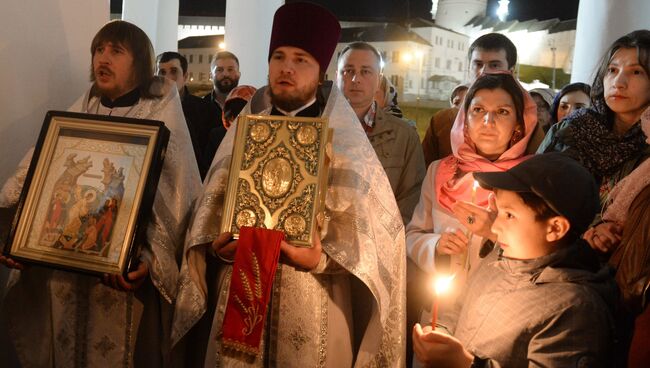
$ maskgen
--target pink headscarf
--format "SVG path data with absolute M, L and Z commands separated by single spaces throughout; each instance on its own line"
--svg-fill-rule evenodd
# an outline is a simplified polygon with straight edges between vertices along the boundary
M 468 201 L 472 199 L 472 191 L 474 182 L 471 172 L 486 172 L 505 171 L 525 160 L 530 156 L 524 156 L 529 141 L 537 123 L 536 104 L 526 90 L 517 82 L 523 94 L 524 100 L 524 107 L 523 116 L 525 133 L 523 138 L 509 148 L 496 161 L 491 161 L 477 153 L 475 145 L 466 133 L 466 112 L 464 108 L 460 109 L 457 115 L 451 131 L 451 144 L 453 154 L 441 160 L 435 175 L 435 187 L 438 203 L 452 213 L 451 206 L 458 201 Z M 488 202 L 488 196 L 490 192 L 480 187 L 476 189 L 475 204 L 486 208 Z M 508 72 L 499 72 L 490 74 L 505 74 L 512 75 Z M 463 176 L 458 177 L 459 173 Z

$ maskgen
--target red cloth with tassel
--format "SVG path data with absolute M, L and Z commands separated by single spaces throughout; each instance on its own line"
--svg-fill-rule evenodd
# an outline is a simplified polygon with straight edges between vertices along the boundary
M 280 244 L 284 237 L 284 232 L 259 228 L 242 227 L 235 256 L 229 294 L 222 329 L 224 346 L 248 354 L 255 355 L 259 354 L 259 348 L 265 321 L 267 308 L 280 255 Z

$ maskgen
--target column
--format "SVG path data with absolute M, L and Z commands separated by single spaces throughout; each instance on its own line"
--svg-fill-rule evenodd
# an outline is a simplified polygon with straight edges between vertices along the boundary
M 267 84 L 268 66 L 268 50 L 274 12 L 285 2 L 281 0 L 232 0 L 226 2 L 225 44 L 227 50 L 234 53 L 239 58 L 241 75 L 240 84 L 248 84 L 259 87 Z
M 572 72 L 572 82 L 583 82 L 591 84 L 598 65 L 606 50 L 615 40 L 632 31 L 639 29 L 648 29 L 648 14 L 650 14 L 650 1 L 644 0 L 591 0 L 580 2 L 579 6 Z
M 178 39 L 178 28 L 179 0 L 123 0 L 122 19 L 132 23 L 143 29 L 150 39 L 153 45 L 156 54 L 166 51 L 177 51 Z
M 35 144 L 47 110 L 65 110 L 89 88 L 89 75 L 91 62 L 90 45 L 95 34 L 109 19 L 109 2 L 104 0 L 25 0 L 3 2 L 3 9 L 0 13 L 0 52 L 0 79 L 4 83 L 0 93 L 0 138 L 0 185 L 4 184 L 28 149 Z
M 19 1 L 4 1 L 0 13 L 0 64 L 0 79 L 2 83 L 0 96 L 0 187 L 13 174 L 19 162 L 29 148 L 35 145 L 47 110 L 65 110 L 90 87 L 89 74 L 91 61 L 90 48 L 91 41 L 95 34 L 109 18 L 109 2 L 105 0 L 23 0 Z M 12 367 L 17 365 L 7 334 L 6 326 L 0 326 L 0 365 Z M 0 265 L 0 295 L 4 295 L 9 269 Z

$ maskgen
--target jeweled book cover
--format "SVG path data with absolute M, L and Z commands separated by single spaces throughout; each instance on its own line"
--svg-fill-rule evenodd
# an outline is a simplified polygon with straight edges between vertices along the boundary
M 278 116 L 245 115 L 238 118 L 237 128 L 221 226 L 221 231 L 231 231 L 237 239 L 241 226 L 259 227 L 284 231 L 286 241 L 298 246 L 311 246 L 311 239 L 317 216 L 322 212 L 327 182 L 327 165 L 326 148 L 331 136 L 326 119 Z

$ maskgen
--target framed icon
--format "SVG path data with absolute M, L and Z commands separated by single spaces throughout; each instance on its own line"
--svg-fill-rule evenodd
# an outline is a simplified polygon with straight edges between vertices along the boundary
M 49 111 L 46 115 L 15 213 L 4 254 L 19 261 L 90 274 L 125 274 L 132 268 L 139 246 L 144 243 L 146 226 L 152 207 L 170 133 L 162 122 L 149 120 L 55 111 Z

